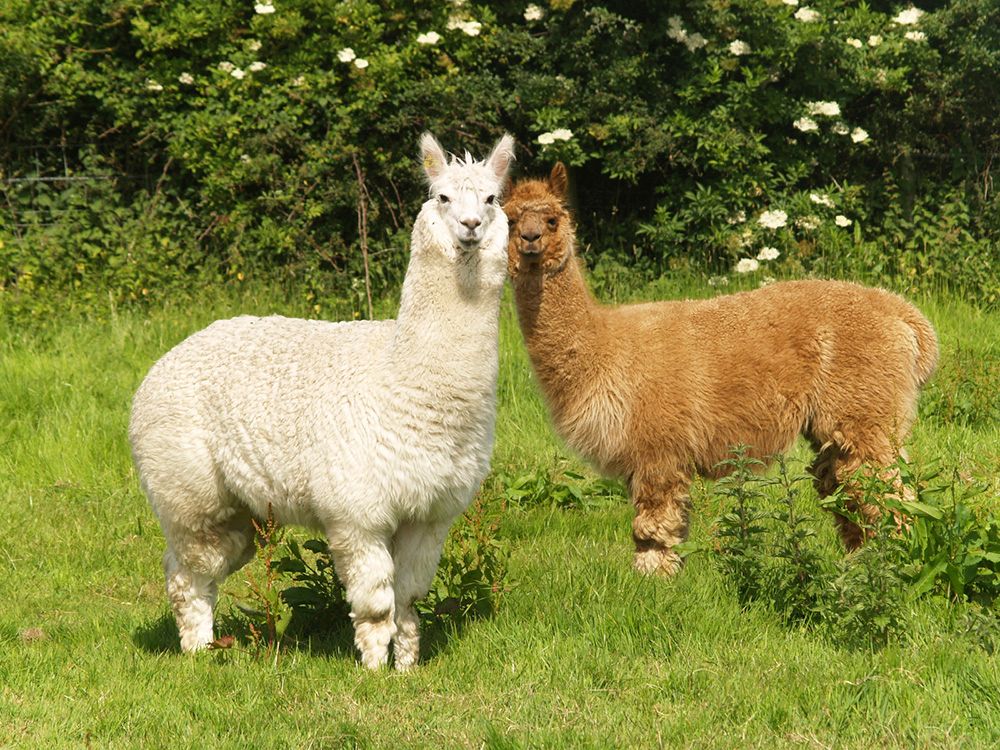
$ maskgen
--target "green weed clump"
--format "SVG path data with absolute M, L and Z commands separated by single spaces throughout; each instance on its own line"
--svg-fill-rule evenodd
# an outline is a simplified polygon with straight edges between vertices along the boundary
M 588 478 L 576 471 L 558 465 L 552 468 L 536 468 L 516 474 L 502 473 L 499 478 L 504 498 L 512 507 L 521 508 L 549 506 L 565 510 L 593 510 L 624 502 L 625 495 L 620 483 L 604 478 Z
M 257 524 L 257 564 L 248 568 L 245 576 L 246 596 L 234 603 L 238 614 L 224 621 L 223 628 L 234 627 L 254 651 L 276 657 L 286 635 L 301 640 L 330 633 L 346 623 L 350 607 L 325 540 L 313 538 L 301 542 L 294 537 L 287 540 L 270 515 L 265 522 Z M 445 544 L 436 577 L 427 596 L 416 605 L 426 624 L 455 625 L 494 614 L 504 594 L 511 589 L 507 568 L 510 548 L 498 537 L 499 515 L 479 499 L 453 528 Z M 225 648 L 233 644 L 234 638 L 224 638 L 215 645 Z
M 921 598 L 940 597 L 955 609 L 960 627 L 986 648 L 992 648 L 1000 631 L 1000 518 L 975 513 L 968 501 L 983 489 L 963 483 L 956 474 L 944 480 L 937 472 L 918 477 L 902 458 L 892 474 L 859 471 L 855 478 L 863 502 L 881 510 L 880 520 L 872 524 L 852 509 L 843 493 L 836 493 L 821 504 L 828 510 L 846 517 L 863 527 L 869 539 L 861 549 L 845 557 L 841 550 L 821 543 L 814 526 L 817 519 L 801 512 L 806 474 L 793 475 L 786 460 L 779 458 L 775 477 L 761 477 L 754 472 L 763 463 L 749 456 L 746 447 L 739 446 L 723 464 L 733 471 L 716 484 L 715 492 L 724 500 L 725 510 L 714 523 L 708 542 L 689 542 L 679 547 L 682 554 L 707 553 L 742 604 L 761 603 L 787 623 L 814 627 L 839 642 L 855 646 L 882 646 L 905 631 L 912 606 Z M 899 482 L 914 494 L 901 497 Z

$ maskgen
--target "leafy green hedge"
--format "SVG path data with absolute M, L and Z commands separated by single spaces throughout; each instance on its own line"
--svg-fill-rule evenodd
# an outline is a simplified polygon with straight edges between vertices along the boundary
M 996 83 L 1000 76 L 1000 0 L 929 1 L 920 11 L 898 3 L 827 0 L 729 0 L 514 3 L 286 0 L 255 4 L 249 0 L 7 0 L 0 9 L 0 291 L 17 308 L 44 313 L 64 303 L 166 297 L 191 280 L 238 283 L 254 273 L 290 277 L 322 310 L 333 298 L 362 310 L 360 234 L 364 228 L 377 291 L 397 282 L 405 262 L 408 229 L 423 193 L 414 156 L 419 132 L 430 128 L 452 149 L 482 153 L 503 129 L 518 138 L 520 173 L 538 173 L 560 158 L 572 166 L 583 243 L 606 259 L 656 273 L 680 266 L 711 274 L 730 274 L 740 259 L 777 254 L 776 272 L 854 275 L 908 289 L 946 284 L 964 289 L 988 305 L 1000 304 L 1000 283 L 993 259 L 1000 253 L 1000 215 L 989 170 L 1000 146 Z

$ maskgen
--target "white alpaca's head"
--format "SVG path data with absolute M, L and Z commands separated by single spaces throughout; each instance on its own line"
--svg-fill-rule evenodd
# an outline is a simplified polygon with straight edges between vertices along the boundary
M 490 229 L 498 220 L 506 230 L 506 218 L 500 206 L 501 193 L 506 184 L 508 171 L 513 158 L 513 138 L 506 134 L 498 141 L 489 157 L 484 161 L 476 161 L 466 152 L 464 158 L 454 157 L 449 161 L 444 151 L 432 134 L 423 133 L 420 142 L 422 162 L 429 184 L 430 201 L 424 206 L 434 212 L 442 227 L 450 234 L 453 246 L 465 251 L 474 250 L 490 233 Z

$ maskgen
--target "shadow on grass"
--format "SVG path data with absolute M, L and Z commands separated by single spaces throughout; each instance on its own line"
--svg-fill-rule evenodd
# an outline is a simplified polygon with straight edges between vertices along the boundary
M 354 633 L 350 620 L 346 615 L 321 623 L 312 621 L 298 627 L 293 623 L 281 644 L 281 649 L 340 659 L 357 659 L 357 653 L 353 643 Z M 181 654 L 179 635 L 173 615 L 167 611 L 156 619 L 139 626 L 132 632 L 132 640 L 139 649 L 151 654 Z M 462 632 L 472 619 L 429 620 L 424 617 L 421 621 L 421 663 L 427 663 L 446 653 L 453 644 L 461 638 Z M 251 629 L 249 620 L 240 614 L 229 611 L 216 616 L 216 631 L 220 638 L 231 635 L 235 648 L 246 651 L 259 650 L 262 654 L 266 652 L 266 646 L 259 643 Z
M 135 645 L 142 650 L 152 654 L 180 653 L 179 635 L 174 618 L 171 614 L 165 613 L 155 620 L 141 625 L 133 631 L 132 638 Z

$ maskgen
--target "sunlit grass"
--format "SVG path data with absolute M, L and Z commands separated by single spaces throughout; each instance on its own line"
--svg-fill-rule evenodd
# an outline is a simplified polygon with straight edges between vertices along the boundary
M 911 614 L 912 632 L 880 651 L 846 650 L 809 631 L 786 628 L 766 609 L 741 610 L 708 559 L 696 555 L 675 581 L 637 578 L 631 571 L 630 509 L 624 502 L 576 512 L 542 506 L 508 509 L 499 532 L 511 549 L 510 579 L 515 585 L 494 617 L 432 635 L 422 666 L 411 674 L 369 673 L 355 665 L 347 622 L 335 624 L 336 636 L 288 648 L 275 663 L 242 648 L 190 657 L 179 654 L 159 571 L 163 540 L 132 470 L 125 434 L 130 396 L 152 362 L 175 343 L 213 319 L 242 312 L 302 314 L 306 311 L 263 290 L 243 297 L 208 297 L 196 305 L 51 323 L 34 331 L 6 329 L 0 337 L 0 496 L 4 518 L 0 540 L 0 747 L 63 747 L 646 747 L 975 748 L 1000 743 L 1000 673 L 996 660 L 950 629 L 946 606 L 924 602 Z M 493 476 L 483 487 L 487 502 L 500 502 L 505 488 L 496 476 L 548 470 L 558 461 L 591 475 L 554 437 L 532 379 L 509 298 L 502 309 L 500 402 Z M 926 412 L 915 428 L 909 452 L 914 461 L 938 461 L 992 487 L 981 501 L 997 509 L 1000 425 L 985 419 L 958 426 Z M 993 387 L 1000 368 L 1000 318 L 951 299 L 919 301 L 940 332 L 944 354 L 968 347 L 993 366 L 977 387 Z M 719 506 L 708 483 L 696 484 L 693 534 L 702 539 Z M 961 373 L 944 362 L 938 387 L 946 395 Z M 230 608 L 237 579 L 225 585 L 219 609 Z M 822 517 L 824 540 L 835 543 L 828 519 Z

